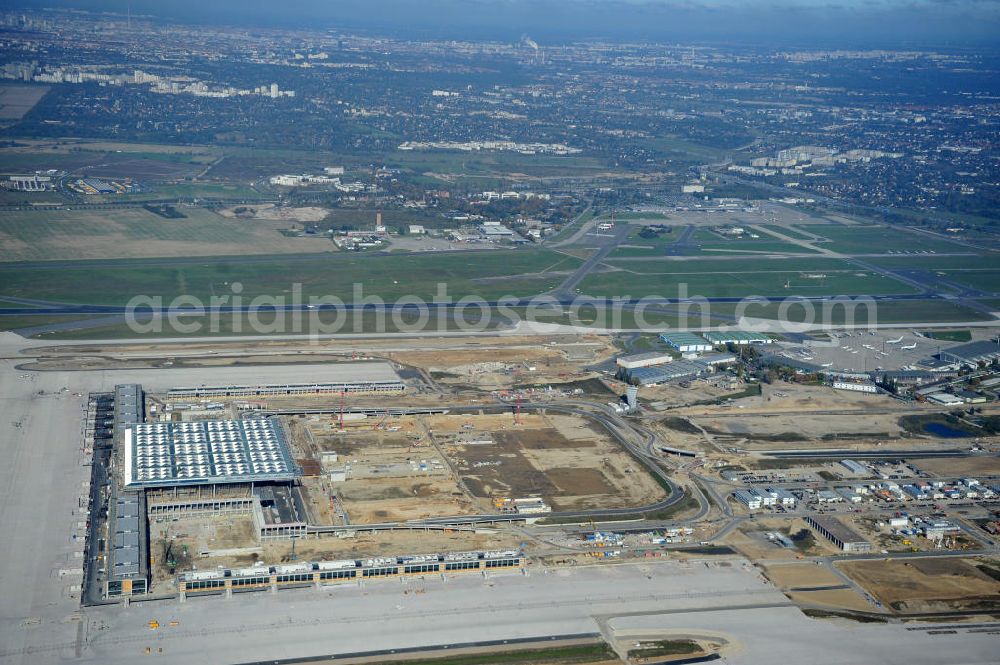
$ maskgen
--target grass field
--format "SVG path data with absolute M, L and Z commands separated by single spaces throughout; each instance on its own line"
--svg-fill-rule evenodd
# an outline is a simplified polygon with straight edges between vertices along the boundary
M 827 238 L 830 242 L 822 242 L 817 246 L 842 253 L 853 254 L 879 253 L 892 251 L 909 252 L 969 252 L 967 247 L 915 233 L 898 226 L 893 227 L 877 225 L 856 225 L 846 226 L 830 224 L 828 225 L 809 225 L 805 230 Z
M 669 231 L 652 238 L 643 238 L 639 234 L 643 228 L 637 225 L 630 230 L 622 245 L 630 245 L 617 247 L 609 256 L 614 257 L 627 257 L 660 256 L 665 255 L 667 246 L 671 245 L 683 234 L 684 226 L 668 226 Z
M 764 225 L 761 225 L 762 228 L 767 229 L 771 229 L 778 232 L 793 238 L 803 240 L 809 241 L 813 240 L 812 236 L 802 232 L 802 231 L 792 226 Z
M 763 258 L 743 257 L 724 260 L 703 259 L 697 258 L 679 260 L 671 257 L 665 257 L 659 261 L 652 260 L 648 261 L 610 260 L 605 262 L 614 267 L 625 269 L 632 272 L 649 274 L 660 273 L 682 274 L 687 273 L 732 272 L 810 272 L 848 270 L 852 267 L 843 260 L 825 257 L 809 258 L 800 257 L 784 258 Z
M 691 241 L 699 246 L 701 253 L 710 254 L 720 254 L 746 252 L 799 253 L 813 253 L 813 251 L 801 246 L 783 241 L 773 236 L 757 234 L 760 238 L 752 238 L 745 236 L 734 238 L 727 238 L 708 229 L 700 228 L 695 231 Z
M 172 184 L 159 184 L 151 186 L 151 191 L 128 197 L 157 198 L 155 199 L 170 198 L 188 199 L 193 198 L 218 199 L 257 199 L 262 198 L 266 196 L 246 185 L 200 182 L 183 182 Z
M 935 270 L 961 269 L 966 270 L 988 270 L 995 269 L 1000 260 L 1000 255 L 981 255 L 944 256 L 924 255 L 904 257 L 876 257 L 871 259 L 871 263 L 882 267 L 893 268 L 905 268 Z M 966 248 L 967 253 L 974 251 Z
M 609 265 L 623 269 L 615 272 L 592 273 L 581 284 L 581 291 L 588 294 L 609 296 L 627 294 L 637 297 L 654 294 L 676 298 L 681 284 L 686 284 L 688 296 L 721 297 L 739 297 L 751 295 L 780 296 L 803 295 L 903 294 L 915 292 L 910 286 L 878 274 L 853 268 L 845 262 L 835 259 L 751 259 L 724 261 L 695 260 L 675 261 L 608 261 Z
M 878 301 L 871 309 L 859 306 L 855 311 L 854 321 L 846 321 L 846 308 L 839 306 L 815 312 L 811 317 L 805 308 L 797 306 L 786 307 L 783 318 L 780 314 L 780 305 L 775 303 L 750 303 L 741 311 L 744 317 L 774 320 L 782 319 L 795 323 L 812 322 L 833 325 L 841 325 L 845 323 L 866 324 L 870 323 L 893 324 L 913 322 L 939 323 L 979 321 L 991 320 L 986 314 L 950 301 L 938 300 L 909 300 L 905 301 Z M 735 315 L 737 305 L 723 303 L 711 305 L 711 314 L 715 316 Z
M 798 271 L 737 272 L 719 266 L 717 272 L 701 273 L 636 274 L 622 271 L 592 274 L 585 279 L 580 287 L 582 293 L 595 296 L 629 295 L 635 297 L 658 295 L 666 297 L 679 297 L 681 286 L 686 284 L 686 297 L 716 297 L 773 296 L 876 295 L 893 295 L 913 293 L 914 289 L 895 280 L 873 273 L 854 270 L 824 271 L 821 277 L 811 278 Z
M 580 264 L 578 259 L 542 250 L 523 250 L 386 256 L 357 256 L 339 255 L 284 261 L 279 256 L 242 263 L 239 258 L 210 260 L 204 263 L 159 261 L 149 265 L 138 262 L 101 262 L 92 268 L 71 267 L 64 269 L 21 267 L 0 269 L 0 295 L 79 303 L 123 304 L 137 294 L 171 298 L 180 294 L 190 294 L 206 301 L 213 295 L 232 294 L 230 285 L 238 280 L 243 286 L 244 303 L 258 295 L 289 296 L 294 283 L 302 284 L 303 295 L 331 295 L 353 302 L 354 284 L 361 284 L 363 296 L 374 295 L 393 300 L 405 295 L 414 295 L 428 300 L 435 295 L 438 283 L 446 283 L 451 296 L 475 295 L 488 299 L 509 295 L 532 295 L 544 290 L 548 282 L 542 275 L 536 280 L 525 278 L 512 283 L 473 281 L 482 278 L 543 273 L 549 270 L 571 270 Z
M 99 149 L 105 146 L 89 146 L 85 148 L 77 145 L 63 147 L 55 146 L 48 148 L 8 148 L 0 150 L 0 171 L 12 171 L 19 172 L 39 170 L 58 169 L 80 176 L 84 174 L 95 177 L 130 178 L 148 183 L 167 181 L 196 175 L 215 159 L 212 155 L 191 149 L 187 152 L 161 152 L 134 148 L 130 150 L 114 149 Z
M 293 317 L 287 313 L 281 320 L 268 312 L 261 313 L 255 320 L 266 328 L 260 331 L 249 316 L 219 316 L 214 323 L 210 316 L 183 316 L 180 320 L 183 325 L 196 324 L 198 329 L 177 331 L 172 329 L 169 321 L 163 321 L 161 330 L 134 332 L 123 321 L 77 328 L 66 326 L 61 329 L 33 334 L 36 338 L 76 340 L 157 337 L 231 336 L 269 334 L 345 333 L 414 332 L 404 327 L 414 326 L 417 319 L 408 312 L 402 312 L 402 330 L 390 312 L 381 317 L 370 311 L 363 313 L 346 313 L 337 330 L 312 327 L 314 313 L 307 311 L 301 317 L 301 326 L 297 326 Z M 726 323 L 730 318 L 709 318 L 704 321 L 697 310 L 684 318 L 671 314 L 669 310 L 649 310 L 644 313 L 641 327 L 631 311 L 623 311 L 618 319 L 609 313 L 598 320 L 590 309 L 583 309 L 575 317 L 564 311 L 538 311 L 529 318 L 524 308 L 511 308 L 518 320 L 544 324 L 585 326 L 598 331 L 610 328 L 644 329 L 648 326 L 675 328 Z M 0 330 L 11 330 L 90 320 L 95 317 L 82 317 L 77 315 L 0 316 Z M 506 312 L 489 311 L 489 319 L 482 320 L 478 310 L 472 309 L 463 314 L 465 329 L 492 330 L 509 323 Z M 426 331 L 445 331 L 462 330 L 450 315 L 441 320 L 432 319 L 422 328 Z M 323 312 L 315 315 L 323 327 L 336 322 L 335 313 Z
M 967 342 L 971 341 L 971 331 L 967 329 L 959 329 L 955 330 L 922 331 L 922 334 L 929 338 L 937 340 L 961 342 Z
M 589 645 L 557 646 L 540 649 L 526 649 L 485 653 L 456 654 L 444 657 L 430 657 L 414 659 L 392 660 L 399 665 L 587 665 L 595 663 L 619 662 L 618 656 L 605 643 Z M 688 653 L 675 651 L 674 653 Z
M 12 261 L 171 256 L 206 256 L 286 253 L 332 252 L 336 249 L 330 241 L 322 239 L 285 237 L 277 231 L 290 225 L 288 221 L 242 220 L 225 218 L 207 209 L 180 207 L 185 219 L 166 219 L 141 208 L 126 208 L 110 210 L 80 210 L 8 211 L 0 212 L 0 261 Z
M 79 321 L 86 321 L 94 318 L 78 315 L 50 315 L 41 314 L 37 315 L 0 316 L 0 331 L 6 331 L 39 326 L 58 325 L 71 323 Z
M 994 294 L 1000 292 L 1000 270 L 996 269 L 992 270 L 948 270 L 944 271 L 944 277 L 949 280 L 966 285 L 972 288 L 977 289 L 989 294 Z

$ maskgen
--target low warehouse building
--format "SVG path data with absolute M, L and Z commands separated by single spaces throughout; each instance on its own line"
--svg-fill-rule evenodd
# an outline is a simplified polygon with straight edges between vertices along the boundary
M 617 357 L 616 362 L 618 367 L 626 369 L 632 369 L 657 365 L 667 363 L 673 361 L 673 356 L 667 353 L 655 352 L 650 352 Z
M 301 371 L 294 366 L 277 366 L 268 368 L 267 377 L 274 377 L 273 383 L 265 384 L 254 383 L 172 388 L 165 394 L 170 399 L 216 397 L 247 397 L 307 394 L 376 394 L 405 392 L 405 384 L 390 364 L 385 362 L 351 362 L 330 364 L 311 371 L 308 382 L 301 382 Z
M 760 333 L 739 331 L 728 331 L 726 332 L 708 332 L 701 334 L 705 339 L 715 345 L 733 344 L 739 346 L 754 344 L 761 344 L 772 343 L 773 339 Z
M 621 371 L 621 378 L 629 383 L 640 386 L 655 385 L 675 380 L 697 377 L 708 372 L 709 368 L 705 365 L 700 363 L 682 360 L 654 367 L 643 367 Z
M 844 390 L 874 394 L 878 392 L 878 388 L 875 384 L 868 382 L 840 381 L 835 381 L 831 384 L 833 388 L 839 390 Z
M 944 406 L 960 406 L 965 404 L 965 401 L 961 398 L 949 393 L 941 392 L 937 392 L 927 396 L 927 400 Z
M 685 332 L 662 333 L 660 337 L 663 342 L 682 353 L 701 352 L 710 351 L 712 348 L 712 344 L 704 338 L 696 334 Z
M 843 551 L 853 553 L 869 552 L 873 550 L 873 545 L 834 517 L 808 515 L 805 519 L 807 524 L 813 528 Z
M 1000 341 L 979 341 L 957 346 L 941 352 L 939 356 L 940 360 L 970 367 L 975 367 L 981 362 L 989 363 L 1000 358 Z

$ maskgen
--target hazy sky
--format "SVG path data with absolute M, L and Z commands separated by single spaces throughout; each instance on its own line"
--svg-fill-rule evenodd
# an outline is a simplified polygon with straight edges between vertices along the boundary
M 357 29 L 423 37 L 515 39 L 525 33 L 540 41 L 597 38 L 620 40 L 647 39 L 674 41 L 723 41 L 802 46 L 817 43 L 848 46 L 911 45 L 1000 45 L 1000 0 L 284 0 L 38 0 L 0 0 L 0 7 L 55 6 L 124 12 L 129 3 L 134 13 L 148 13 L 181 21 L 238 23 L 244 25 Z

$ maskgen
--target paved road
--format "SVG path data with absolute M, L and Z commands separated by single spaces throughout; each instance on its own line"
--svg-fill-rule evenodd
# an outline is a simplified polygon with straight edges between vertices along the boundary
M 603 242 L 595 254 L 586 260 L 561 284 L 550 293 L 561 300 L 566 299 L 572 300 L 576 295 L 576 290 L 579 285 L 621 242 L 628 234 L 630 226 L 626 225 L 619 225 L 608 238 L 602 238 Z
M 786 297 L 721 297 L 671 298 L 656 296 L 620 299 L 579 294 L 559 293 L 564 287 L 559 287 L 553 294 L 497 301 L 483 301 L 486 306 L 493 307 L 504 306 L 514 308 L 549 303 L 565 306 L 590 304 L 610 308 L 614 306 L 628 307 L 632 306 L 673 305 L 704 302 L 720 304 L 736 304 L 749 301 L 763 304 L 784 302 Z M 48 315 L 57 314 L 124 314 L 130 311 L 127 307 L 120 305 L 75 304 L 34 300 L 27 303 L 32 307 L 0 308 L 0 316 Z M 259 307 L 244 306 L 240 307 L 223 306 L 216 309 L 221 315 L 254 311 L 264 313 L 274 312 L 349 311 L 379 311 L 390 312 L 398 306 L 391 302 L 383 305 L 346 303 L 338 306 L 327 305 L 289 304 L 282 306 L 263 305 Z M 859 294 L 879 302 L 945 299 L 941 296 L 922 294 Z M 908 322 L 904 324 L 890 324 L 882 327 L 904 328 L 923 327 L 931 325 L 973 325 L 962 323 Z M 793 296 L 794 300 L 819 304 L 838 301 L 832 296 Z M 468 307 L 461 303 L 439 303 L 427 302 L 424 306 L 433 311 L 438 309 L 453 310 Z M 137 308 L 133 313 L 140 315 L 156 313 L 165 314 L 171 311 L 167 306 L 169 301 L 161 308 Z M 172 310 L 180 313 L 189 312 L 196 315 L 200 310 L 186 305 Z M 577 275 L 581 279 L 586 275 L 578 270 L 564 284 L 578 284 Z M 992 323 L 978 320 L 977 325 Z M 17 300 L 0 296 L 4 300 Z M 870 327 L 866 324 L 857 327 Z

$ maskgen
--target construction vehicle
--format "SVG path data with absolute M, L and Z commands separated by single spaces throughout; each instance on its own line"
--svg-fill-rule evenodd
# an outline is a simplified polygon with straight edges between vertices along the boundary
M 148 626 L 151 630 L 155 630 L 159 628 L 160 626 L 159 622 L 157 620 L 153 619 L 148 622 Z

